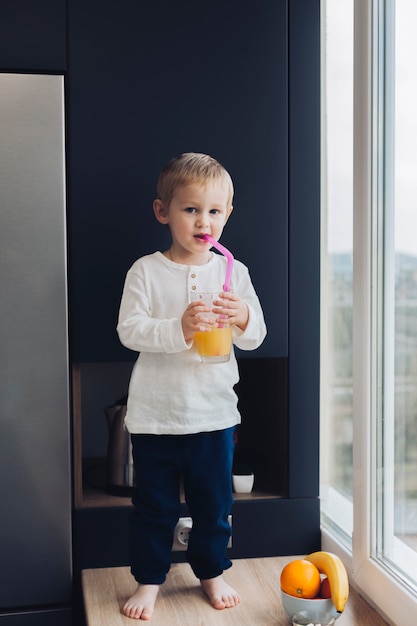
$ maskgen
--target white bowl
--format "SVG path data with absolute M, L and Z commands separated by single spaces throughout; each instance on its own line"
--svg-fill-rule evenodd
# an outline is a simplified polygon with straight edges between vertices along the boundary
M 281 598 L 283 607 L 290 620 L 293 615 L 305 610 L 308 616 L 313 620 L 316 620 L 325 617 L 332 617 L 336 619 L 342 615 L 336 609 L 331 599 L 324 599 L 320 598 L 308 599 L 300 598 L 287 594 L 281 588 Z

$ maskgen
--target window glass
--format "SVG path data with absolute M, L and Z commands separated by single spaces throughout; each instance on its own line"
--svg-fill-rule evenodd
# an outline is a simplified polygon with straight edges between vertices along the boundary
M 383 343 L 380 358 L 383 362 L 381 385 L 378 449 L 384 477 L 378 495 L 378 533 L 377 554 L 413 585 L 417 586 L 417 203 L 417 119 L 416 115 L 417 83 L 417 39 L 415 33 L 417 6 L 416 0 L 398 0 L 387 4 L 385 31 L 385 82 L 388 87 L 384 95 L 385 122 L 384 165 L 385 191 L 384 214 L 384 254 Z
M 353 0 L 326 0 L 322 4 L 322 226 L 322 268 L 321 387 L 321 415 L 320 494 L 323 525 L 333 527 L 350 545 L 353 525 L 352 492 L 352 351 L 353 344 L 352 327 L 352 286 L 353 156 Z

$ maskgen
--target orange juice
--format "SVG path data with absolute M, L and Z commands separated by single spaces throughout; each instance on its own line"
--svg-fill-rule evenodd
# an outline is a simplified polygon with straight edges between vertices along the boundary
M 229 360 L 232 342 L 232 329 L 230 325 L 229 327 L 214 328 L 206 332 L 196 332 L 194 338 L 198 353 L 203 361 L 208 361 L 212 360 L 219 362 Z

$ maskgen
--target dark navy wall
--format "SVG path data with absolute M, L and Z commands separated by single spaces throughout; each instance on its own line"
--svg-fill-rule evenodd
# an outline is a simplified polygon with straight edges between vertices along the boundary
M 320 370 L 320 2 L 309 0 L 291 0 L 289 16 L 289 52 L 291 68 L 289 86 L 289 286 L 289 457 L 291 470 L 289 477 L 289 497 L 317 497 L 319 489 L 319 392 Z
M 122 287 L 127 270 L 137 257 L 168 246 L 167 232 L 154 218 L 152 207 L 158 174 L 169 158 L 187 150 L 211 153 L 230 170 L 235 186 L 234 210 L 221 241 L 248 266 L 265 311 L 269 334 L 257 356 L 286 356 L 288 352 L 288 183 L 287 2 L 283 0 L 264 0 L 254 5 L 236 0 L 206 2 L 158 0 L 146 3 L 93 0 L 69 0 L 69 136 L 70 244 L 72 347 L 75 362 L 132 360 L 136 355 L 121 346 L 115 331 Z
M 66 0 L 1 0 L 0 5 L 0 71 L 45 72 L 64 72 L 66 68 Z

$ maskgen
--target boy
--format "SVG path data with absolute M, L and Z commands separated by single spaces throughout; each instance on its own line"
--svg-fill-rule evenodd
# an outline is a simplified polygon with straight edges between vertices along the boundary
M 229 173 L 212 157 L 197 153 L 185 153 L 171 161 L 161 172 L 153 207 L 156 219 L 169 227 L 172 240 L 170 248 L 163 253 L 159 251 L 138 259 L 127 273 L 121 304 L 117 329 L 121 342 L 127 347 L 140 353 L 133 370 L 129 387 L 126 426 L 131 435 L 137 487 L 133 498 L 132 533 L 132 573 L 139 585 L 123 609 L 125 616 L 148 621 L 152 616 L 159 587 L 164 582 L 170 566 L 173 532 L 180 515 L 180 485 L 183 480 L 185 497 L 193 522 L 187 553 L 188 560 L 212 606 L 217 609 L 231 608 L 240 602 L 239 594 L 223 579 L 223 571 L 232 565 L 225 553 L 231 532 L 228 519 L 233 501 L 231 483 L 233 452 L 233 431 L 240 420 L 234 386 L 238 381 L 238 369 L 233 349 L 228 363 L 207 364 L 200 362 L 193 340 L 195 331 L 210 331 L 205 313 L 210 310 L 201 302 L 192 302 L 191 292 L 219 290 L 219 298 L 214 302 L 213 313 L 226 317 L 233 330 L 233 341 L 240 349 L 253 350 L 261 344 L 266 334 L 263 314 L 246 267 L 238 261 L 234 262 L 230 292 L 221 293 L 226 273 L 227 258 L 210 251 L 210 244 L 198 237 L 205 233 L 218 240 L 232 211 L 233 185 Z

